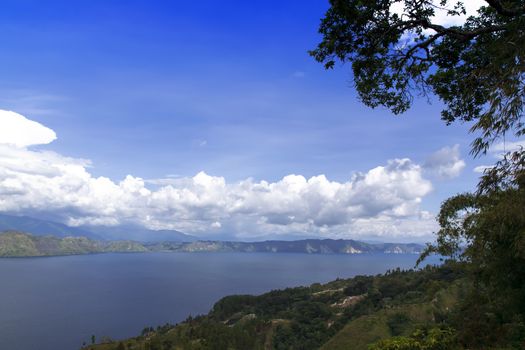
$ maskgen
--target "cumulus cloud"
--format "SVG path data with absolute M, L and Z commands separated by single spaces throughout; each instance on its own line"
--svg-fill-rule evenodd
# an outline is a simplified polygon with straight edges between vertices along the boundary
M 0 144 L 11 145 L 18 147 L 25 147 L 35 145 L 47 144 L 50 143 L 56 139 L 56 135 L 54 131 L 37 122 L 30 120 L 19 114 L 11 111 L 0 110 Z
M 424 167 L 427 172 L 440 178 L 447 179 L 453 178 L 459 176 L 465 166 L 465 162 L 460 157 L 459 145 L 457 144 L 451 147 L 444 147 L 429 156 L 424 164 Z
M 140 177 L 129 175 L 117 182 L 105 177 L 94 177 L 89 171 L 90 162 L 84 160 L 65 157 L 57 153 L 18 147 L 11 144 L 0 144 L 0 212 L 36 212 L 58 216 L 70 225 L 111 225 L 133 223 L 156 229 L 177 229 L 196 234 L 207 233 L 234 232 L 238 238 L 250 238 L 284 234 L 312 234 L 335 238 L 364 237 L 368 236 L 411 237 L 430 234 L 436 227 L 434 217 L 420 209 L 421 200 L 432 190 L 432 183 L 423 177 L 423 167 L 407 159 L 396 159 L 362 173 L 357 173 L 344 182 L 331 181 L 324 174 L 307 178 L 301 175 L 290 174 L 275 182 L 246 180 L 228 184 L 225 178 L 201 172 L 192 177 L 169 178 L 164 181 L 154 181 L 154 187 Z

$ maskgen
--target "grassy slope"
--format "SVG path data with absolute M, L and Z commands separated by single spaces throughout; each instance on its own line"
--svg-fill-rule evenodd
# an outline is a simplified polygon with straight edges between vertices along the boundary
M 274 291 L 258 296 L 233 296 L 224 298 L 217 303 L 208 315 L 185 321 L 178 325 L 146 330 L 141 336 L 123 341 L 120 348 L 131 349 L 242 349 L 367 349 L 369 344 L 396 335 L 410 334 L 416 327 L 436 325 L 436 317 L 443 316 L 455 304 L 460 282 L 458 275 L 451 276 L 437 271 L 417 272 L 399 272 L 386 276 L 369 277 L 366 288 L 369 292 L 361 295 L 352 302 L 344 304 L 352 292 L 361 288 L 359 278 L 334 281 L 324 285 L 316 284 L 306 288 L 292 288 L 280 291 Z M 86 347 L 97 350 L 116 350 L 120 346 L 119 341 Z M 377 290 L 383 296 L 377 299 Z
M 350 322 L 332 338 L 320 348 L 324 350 L 330 350 L 347 349 L 350 344 L 354 350 L 368 349 L 368 345 L 382 339 L 388 338 L 394 336 L 392 333 L 388 324 L 389 317 L 399 314 L 407 315 L 410 320 L 410 322 L 404 330 L 398 335 L 406 335 L 411 333 L 417 325 L 431 324 L 434 320 L 431 305 L 422 303 L 393 308 L 376 312 L 370 315 L 362 316 Z
M 381 310 L 369 315 L 362 316 L 350 322 L 340 331 L 326 343 L 321 348 L 321 350 L 334 350 L 351 348 L 357 350 L 367 350 L 369 344 L 394 336 L 411 334 L 418 326 L 432 325 L 436 322 L 435 313 L 447 313 L 456 302 L 460 287 L 460 282 L 458 281 L 442 289 L 435 293 L 433 299 L 429 302 L 400 305 L 395 307 Z M 393 334 L 388 324 L 389 319 L 400 314 L 405 315 L 410 320 L 399 334 Z

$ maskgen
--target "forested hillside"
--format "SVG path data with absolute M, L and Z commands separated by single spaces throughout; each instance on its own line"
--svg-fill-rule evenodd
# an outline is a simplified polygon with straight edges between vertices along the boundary
M 83 254 L 115 252 L 142 252 L 149 251 L 142 245 L 132 241 L 104 241 L 94 240 L 84 237 L 65 237 L 61 238 L 53 236 L 36 236 L 25 233 L 13 231 L 0 233 L 0 257 L 28 257 Z
M 416 271 L 393 270 L 378 276 L 360 276 L 350 279 L 340 279 L 323 285 L 319 284 L 303 287 L 272 291 L 259 296 L 239 295 L 226 297 L 217 302 L 207 316 L 190 317 L 179 325 L 166 325 L 158 327 L 146 327 L 138 337 L 121 341 L 104 340 L 104 344 L 86 346 L 85 350 L 142 349 L 156 350 L 185 349 L 367 349 L 372 343 L 375 349 L 398 349 L 380 341 L 393 337 L 397 341 L 410 341 L 414 339 L 421 343 L 433 344 L 439 341 L 440 347 L 428 347 L 424 349 L 448 349 L 459 346 L 459 336 L 451 327 L 461 316 L 455 307 L 470 287 L 469 282 L 464 279 L 464 270 L 461 264 L 449 263 L 439 267 L 429 267 Z

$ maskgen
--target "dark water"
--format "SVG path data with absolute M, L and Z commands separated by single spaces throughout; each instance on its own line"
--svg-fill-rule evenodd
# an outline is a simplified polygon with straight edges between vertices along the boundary
M 136 335 L 146 326 L 157 326 L 167 322 L 176 323 L 183 320 L 189 315 L 207 313 L 214 302 L 225 295 L 246 293 L 257 294 L 274 289 L 329 281 L 339 277 L 344 278 L 360 274 L 377 274 L 396 267 L 411 268 L 417 259 L 417 255 L 337 255 L 214 253 L 152 253 L 148 254 L 111 254 L 40 258 L 0 259 L 0 349 L 19 350 L 59 350 L 78 349 L 84 341 L 88 342 L 92 334 L 114 338 L 122 338 Z

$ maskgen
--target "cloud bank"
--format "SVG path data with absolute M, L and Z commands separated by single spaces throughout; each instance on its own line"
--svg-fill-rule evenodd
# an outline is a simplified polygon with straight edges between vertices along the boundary
M 20 147 L 25 147 L 35 145 L 48 144 L 56 139 L 56 135 L 54 131 L 34 121 L 30 120 L 19 114 L 11 111 L 0 110 L 0 144 L 5 144 Z
M 118 183 L 106 177 L 94 177 L 89 171 L 90 161 L 66 157 L 54 152 L 31 149 L 27 146 L 49 142 L 56 138 L 53 131 L 38 124 L 33 134 L 21 143 L 14 143 L 11 137 L 0 134 L 0 212 L 50 214 L 71 225 L 113 225 L 134 223 L 155 229 L 175 229 L 208 236 L 229 234 L 241 239 L 285 235 L 314 235 L 335 238 L 358 238 L 381 237 L 385 239 L 427 237 L 437 228 L 433 215 L 420 208 L 421 200 L 432 191 L 432 183 L 424 177 L 425 168 L 406 158 L 391 160 L 366 172 L 353 174 L 346 182 L 331 181 L 324 175 L 309 177 L 292 174 L 274 182 L 249 179 L 229 184 L 225 178 L 201 172 L 192 177 L 169 178 L 146 181 L 130 174 Z M 438 172 L 449 177 L 458 173 L 459 153 L 455 146 L 441 150 L 431 159 Z M 453 154 L 452 161 L 443 161 L 447 154 Z M 0 128 L 3 128 L 5 119 L 0 119 Z M 29 120 L 17 118 L 23 123 Z
M 445 147 L 430 155 L 424 164 L 424 168 L 431 174 L 443 179 L 448 179 L 456 177 L 460 175 L 466 164 L 460 157 L 459 147 L 458 143 L 452 147 Z

